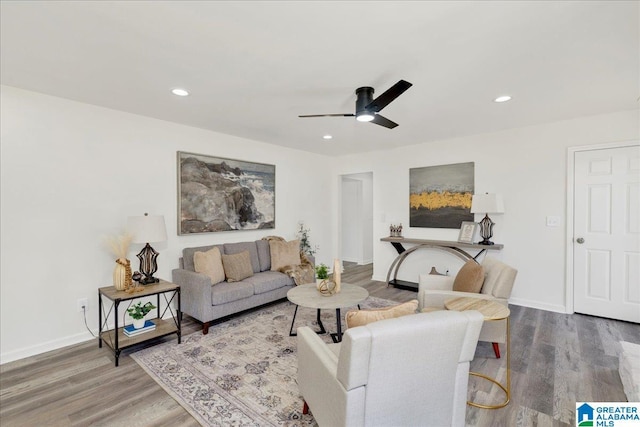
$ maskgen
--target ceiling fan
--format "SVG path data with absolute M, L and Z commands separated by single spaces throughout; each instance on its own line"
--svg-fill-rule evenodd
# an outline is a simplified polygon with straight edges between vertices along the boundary
M 338 114 L 298 115 L 300 118 L 321 117 L 356 117 L 356 121 L 369 122 L 391 129 L 396 128 L 398 124 L 378 114 L 378 113 L 413 85 L 405 80 L 401 80 L 394 85 L 379 96 L 373 100 L 374 89 L 371 87 L 361 87 L 356 89 L 355 93 L 357 97 L 355 114 L 350 113 Z

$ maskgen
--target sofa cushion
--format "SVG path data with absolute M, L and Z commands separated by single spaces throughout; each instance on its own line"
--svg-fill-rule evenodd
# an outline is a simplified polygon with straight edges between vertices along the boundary
M 248 251 L 244 251 L 239 253 L 230 255 L 222 254 L 222 261 L 226 278 L 228 282 L 237 282 L 253 275 L 253 272 L 251 264 L 250 256 Z
M 228 282 L 223 282 L 211 287 L 211 295 L 212 305 L 220 305 L 233 302 L 245 298 L 251 297 L 254 292 L 254 288 L 252 284 L 243 281 L 230 283 Z
M 348 311 L 345 317 L 345 320 L 348 328 L 363 326 L 376 321 L 387 319 L 394 318 L 416 313 L 418 306 L 418 300 L 412 300 L 405 303 L 380 309 L 370 310 L 356 310 Z
M 225 280 L 225 273 L 222 262 L 221 255 L 219 248 L 215 247 L 205 252 L 198 251 L 194 253 L 194 259 L 193 257 L 195 271 L 207 275 L 211 280 L 211 284 L 214 285 Z
M 465 263 L 456 276 L 453 285 L 453 291 L 475 293 L 479 293 L 482 287 L 484 280 L 484 268 L 474 260 L 470 260 Z
M 230 255 L 240 253 L 245 251 L 249 252 L 252 269 L 254 273 L 260 272 L 260 265 L 256 243 L 255 240 L 251 242 L 227 243 L 224 244 L 224 254 Z
M 254 287 L 254 293 L 259 294 L 271 291 L 286 286 L 293 285 L 295 284 L 292 278 L 284 274 L 279 272 L 265 271 L 254 275 L 243 280 L 243 282 L 251 283 Z
M 269 271 L 271 268 L 271 257 L 269 243 L 267 240 L 257 240 L 256 244 L 260 266 L 260 271 Z
M 275 240 L 271 240 L 269 241 L 271 256 L 271 271 L 278 271 L 287 266 L 301 265 L 300 252 L 300 244 L 299 240 L 295 240 L 287 242 Z
M 195 252 L 206 252 L 214 247 L 218 248 L 221 254 L 225 253 L 223 245 L 209 245 L 207 246 L 184 248 L 183 251 L 183 264 L 184 264 L 183 268 L 190 271 L 195 271 L 194 260 L 194 256 Z

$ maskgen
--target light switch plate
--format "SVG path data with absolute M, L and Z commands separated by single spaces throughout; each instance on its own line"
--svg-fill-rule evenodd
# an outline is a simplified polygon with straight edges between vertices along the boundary
M 561 222 L 561 218 L 558 216 L 547 216 L 546 219 L 546 226 L 549 227 L 559 227 Z

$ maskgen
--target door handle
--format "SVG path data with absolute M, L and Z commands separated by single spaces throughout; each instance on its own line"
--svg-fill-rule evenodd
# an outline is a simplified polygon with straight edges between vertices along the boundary
M 576 242 L 579 244 L 583 244 L 585 241 L 585 239 L 581 237 L 580 237 L 576 239 Z

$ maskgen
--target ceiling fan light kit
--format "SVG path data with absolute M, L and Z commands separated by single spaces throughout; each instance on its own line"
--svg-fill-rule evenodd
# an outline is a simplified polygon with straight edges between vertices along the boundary
M 374 115 L 366 111 L 362 111 L 357 113 L 356 114 L 356 120 L 363 122 L 369 122 L 373 120 L 374 119 Z
M 322 117 L 355 117 L 357 121 L 366 122 L 370 122 L 391 129 L 396 128 L 398 124 L 382 116 L 378 113 L 390 103 L 413 85 L 405 80 L 401 80 L 394 85 L 378 97 L 373 99 L 374 88 L 370 87 L 361 87 L 355 90 L 356 98 L 355 114 L 348 113 L 309 115 L 300 115 L 299 118 Z

